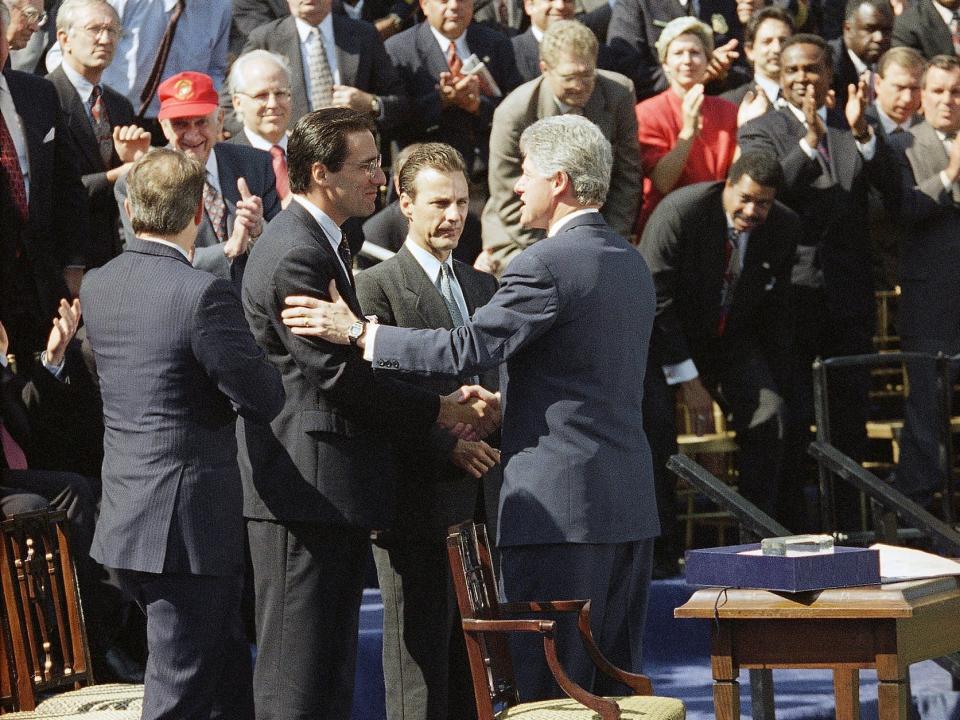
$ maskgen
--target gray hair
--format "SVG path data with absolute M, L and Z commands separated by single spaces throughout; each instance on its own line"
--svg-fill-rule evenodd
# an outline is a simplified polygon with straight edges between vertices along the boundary
M 608 191 L 613 161 L 611 144 L 596 125 L 582 116 L 574 115 L 560 115 L 542 119 L 531 125 L 522 134 L 520 140 L 521 152 L 542 176 L 551 176 L 558 172 L 566 173 L 570 178 L 578 202 L 584 205 L 603 205 Z
M 120 18 L 115 8 L 105 0 L 65 0 L 57 11 L 56 24 L 57 31 L 68 32 L 77 23 L 77 17 L 82 9 L 93 6 L 104 6 L 108 8 L 120 27 Z
M 205 168 L 200 162 L 179 151 L 166 148 L 154 148 L 133 164 L 127 176 L 127 197 L 130 207 L 131 224 L 136 234 L 147 233 L 164 237 L 173 236 L 184 230 L 194 217 L 201 201 L 205 180 Z
M 682 35 L 689 34 L 698 37 L 708 61 L 714 49 L 713 31 L 709 26 L 694 17 L 688 16 L 683 16 L 670 21 L 663 29 L 655 45 L 657 49 L 660 63 L 665 62 L 669 47 L 672 42 Z
M 291 72 L 289 64 L 286 58 L 276 53 L 261 49 L 256 49 L 239 56 L 232 65 L 228 80 L 228 85 L 231 95 L 244 91 L 247 86 L 245 73 L 248 65 L 253 62 L 262 61 L 271 62 L 283 71 L 287 79 L 287 84 L 291 84 Z

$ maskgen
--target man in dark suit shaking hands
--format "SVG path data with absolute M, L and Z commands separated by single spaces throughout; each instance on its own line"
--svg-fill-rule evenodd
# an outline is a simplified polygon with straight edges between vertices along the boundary
M 125 589 L 147 613 L 148 654 L 143 720 L 206 719 L 217 706 L 226 718 L 252 718 L 249 652 L 240 630 L 239 611 L 243 569 L 242 500 L 235 431 L 236 414 L 268 423 L 282 408 L 284 395 L 280 377 L 253 340 L 230 282 L 190 266 L 202 213 L 203 165 L 177 151 L 162 149 L 147 154 L 129 171 L 126 207 L 136 236 L 120 256 L 86 275 L 81 294 L 88 338 L 95 356 L 102 397 L 105 424 L 102 504 L 91 555 L 104 565 L 116 569 Z
M 547 238 L 529 247 L 512 262 L 502 277 L 500 290 L 463 326 L 450 330 L 416 330 L 367 324 L 358 341 L 374 368 L 433 374 L 469 374 L 500 365 L 504 415 L 501 451 L 505 477 L 500 497 L 498 537 L 504 590 L 507 600 L 590 598 L 593 605 L 593 631 L 600 648 L 617 666 L 640 670 L 643 626 L 652 560 L 653 537 L 659 533 L 650 453 L 642 424 L 642 386 L 655 307 L 654 287 L 646 262 L 624 239 L 612 232 L 598 211 L 605 201 L 613 161 L 611 146 L 597 126 L 579 115 L 545 117 L 524 130 L 519 146 L 524 158 L 516 189 L 523 201 L 521 223 L 547 230 Z M 356 315 L 342 299 L 332 304 L 304 297 L 287 298 L 286 322 L 300 335 L 317 335 L 345 344 Z M 513 661 L 524 700 L 559 694 L 544 660 L 542 646 L 537 641 L 517 647 Z M 573 624 L 558 624 L 558 646 L 562 665 L 576 682 L 601 694 L 617 691 L 594 672 Z

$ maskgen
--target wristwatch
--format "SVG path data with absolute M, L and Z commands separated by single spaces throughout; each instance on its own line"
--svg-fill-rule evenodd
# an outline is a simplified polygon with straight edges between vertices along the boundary
M 375 115 L 379 116 L 381 109 L 381 102 L 377 96 L 373 96 L 370 103 L 370 111 Z
M 367 323 L 361 320 L 358 320 L 349 327 L 347 333 L 348 339 L 352 347 L 357 347 L 359 339 L 364 335 L 366 329 Z

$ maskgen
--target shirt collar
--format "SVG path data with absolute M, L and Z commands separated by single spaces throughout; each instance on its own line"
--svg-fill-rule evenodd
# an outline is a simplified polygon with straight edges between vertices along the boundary
M 317 26 L 310 25 L 299 18 L 295 18 L 295 22 L 297 29 L 299 38 L 301 45 L 307 42 L 311 32 L 315 27 L 322 33 L 325 46 L 328 42 L 333 41 L 333 20 L 331 11 Z
M 342 7 L 347 16 L 355 20 L 361 20 L 361 17 L 364 4 L 364 0 L 358 0 L 355 5 L 351 5 L 348 3 L 343 3 Z
M 465 41 L 466 29 L 460 36 L 453 41 L 456 45 L 457 51 L 461 58 L 461 60 L 465 60 L 469 56 L 468 52 L 468 48 Z M 439 44 L 442 52 L 446 57 L 451 40 L 444 36 L 431 25 L 429 27 L 435 38 Z
M 754 83 L 762 89 L 772 104 L 775 103 L 780 96 L 781 87 L 778 81 L 772 80 L 758 74 L 754 74 Z
M 342 237 L 342 232 L 339 226 L 327 215 L 318 207 L 304 196 L 299 194 L 292 194 L 293 199 L 306 209 L 321 227 L 326 235 L 336 254 Z
M 570 213 L 552 224 L 548 230 L 547 237 L 553 237 L 570 222 L 576 218 L 591 213 L 599 213 L 599 210 L 595 208 L 585 208 Z
M 145 242 L 151 242 L 170 247 L 176 250 L 186 258 L 189 263 L 190 261 L 189 254 L 180 246 L 172 242 L 155 238 L 139 238 Z
M 77 92 L 84 104 L 88 103 L 91 95 L 94 88 L 94 84 L 90 82 L 70 66 L 67 62 L 62 62 L 62 68 L 64 73 Z
M 791 103 L 783 99 L 782 104 L 789 109 L 798 120 L 806 127 L 806 119 L 802 110 L 796 107 Z M 825 105 L 817 109 L 817 113 L 821 120 L 826 124 L 827 120 L 827 109 Z
M 855 68 L 858 77 L 868 70 L 873 70 L 864 61 L 851 50 L 847 47 L 846 51 Z
M 539 29 L 535 25 L 531 25 L 530 27 L 532 35 L 534 36 L 538 44 L 541 43 L 544 35 L 544 31 Z
M 878 118 L 883 129 L 886 134 L 890 135 L 896 128 L 900 127 L 905 131 L 911 127 L 911 122 L 912 118 L 903 124 L 898 123 L 889 117 L 876 102 L 874 105 Z
M 223 192 L 219 182 L 218 167 L 215 151 L 212 148 L 205 166 L 207 174 L 206 180 L 214 189 L 222 195 Z
M 285 133 L 276 143 L 272 143 L 257 133 L 244 126 L 243 131 L 250 143 L 255 148 L 269 152 L 275 144 L 281 147 L 285 154 L 287 150 L 288 133 Z
M 408 235 L 404 244 L 424 271 L 433 284 L 437 283 L 441 270 L 441 264 L 446 264 L 452 272 L 452 260 L 449 255 L 445 263 L 441 263 L 436 257 L 426 250 L 421 247 Z

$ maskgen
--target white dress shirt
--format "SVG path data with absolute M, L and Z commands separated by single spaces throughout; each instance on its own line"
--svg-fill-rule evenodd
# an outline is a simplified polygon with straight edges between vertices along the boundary
M 418 245 L 408 236 L 405 241 L 405 246 L 424 271 L 432 284 L 439 289 L 440 285 L 441 262 L 433 255 Z M 451 290 L 455 301 L 462 317 L 465 321 L 469 318 L 469 313 L 465 299 L 457 278 L 453 271 L 452 255 L 450 255 L 443 264 L 447 265 L 449 271 Z
M 457 52 L 461 62 L 465 61 L 470 57 L 471 53 L 465 39 L 466 31 L 454 41 Z M 431 25 L 430 29 L 438 43 L 445 58 L 446 58 L 451 41 L 439 32 Z
M 0 73 L 0 112 L 11 135 L 17 154 L 18 160 L 23 178 L 27 198 L 29 202 L 30 184 L 30 171 L 29 158 L 24 127 L 21 118 L 17 112 L 7 84 L 6 78 Z
M 290 196 L 310 213 L 310 214 L 322 228 L 331 246 L 338 261 L 346 276 L 350 278 L 350 274 L 339 255 L 339 247 L 342 237 L 342 232 L 339 226 L 327 215 L 318 207 L 302 195 L 296 194 Z
M 284 152 L 286 156 L 289 133 L 285 133 L 276 143 L 272 143 L 257 133 L 244 126 L 243 131 L 252 147 L 269 152 L 274 145 L 278 145 Z

